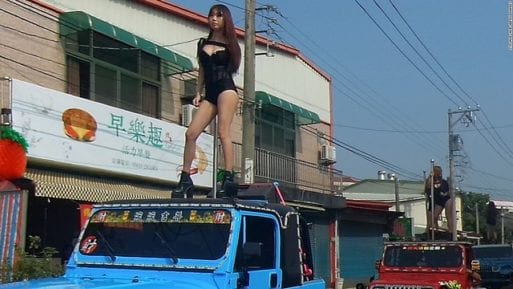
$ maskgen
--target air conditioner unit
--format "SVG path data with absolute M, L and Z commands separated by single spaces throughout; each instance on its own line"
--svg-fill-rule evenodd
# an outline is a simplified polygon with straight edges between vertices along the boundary
M 336 162 L 336 149 L 334 146 L 326 145 L 321 145 L 320 157 L 320 161 L 325 164 L 332 164 Z
M 192 121 L 193 118 L 198 108 L 191 104 L 185 104 L 187 105 L 182 105 L 182 126 L 186 126 L 188 127 Z
M 182 126 L 184 126 L 188 127 L 192 121 L 196 112 L 199 111 L 197 107 L 191 104 L 185 104 L 187 105 L 182 105 Z M 209 124 L 204 130 L 204 132 L 211 133 L 211 127 Z

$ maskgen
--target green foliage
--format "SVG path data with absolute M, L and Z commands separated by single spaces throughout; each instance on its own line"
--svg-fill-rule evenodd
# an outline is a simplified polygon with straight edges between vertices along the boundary
M 4 139 L 12 141 L 19 144 L 23 149 L 26 153 L 28 148 L 28 144 L 24 137 L 19 133 L 12 128 L 10 127 L 0 127 L 0 140 Z
M 38 236 L 28 236 L 29 244 L 26 252 L 18 252 L 18 258 L 12 271 L 12 282 L 49 277 L 54 277 L 62 275 L 64 273 L 63 268 L 60 263 L 60 259 L 53 258 L 58 252 L 54 247 L 47 247 L 41 248 L 41 238 Z
M 477 221 L 476 214 L 476 205 L 477 207 L 477 214 L 479 221 L 479 228 L 480 234 L 483 238 L 482 240 L 485 244 L 490 242 L 487 238 L 486 234 L 487 230 L 486 221 L 486 217 L 487 205 L 490 199 L 488 194 L 484 194 L 476 193 L 469 192 L 469 193 L 461 193 L 463 210 L 462 212 L 463 224 L 463 230 L 476 232 L 476 225 Z M 510 227 L 506 226 L 504 232 L 505 242 L 508 243 L 513 239 L 513 232 Z M 501 232 L 500 221 L 498 218 L 497 223 L 496 230 L 498 230 L 498 240 L 501 241 Z
M 461 193 L 462 203 L 463 209 L 462 213 L 463 225 L 463 231 L 476 231 L 476 205 L 477 209 L 479 218 L 479 228 L 481 233 L 486 232 L 486 222 L 485 224 L 486 216 L 486 208 L 489 201 L 489 195 L 485 194 L 475 193 L 470 192 L 468 193 Z

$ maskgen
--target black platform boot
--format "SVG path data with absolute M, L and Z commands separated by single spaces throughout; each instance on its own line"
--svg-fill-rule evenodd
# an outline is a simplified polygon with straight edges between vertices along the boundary
M 172 192 L 171 197 L 174 198 L 192 198 L 193 196 L 193 190 L 194 184 L 188 172 L 182 171 L 180 177 L 178 187 L 174 190 Z
M 225 171 L 224 179 L 222 189 L 225 196 L 230 197 L 232 198 L 236 196 L 238 192 L 238 185 L 234 180 L 234 176 L 233 172 L 229 171 Z

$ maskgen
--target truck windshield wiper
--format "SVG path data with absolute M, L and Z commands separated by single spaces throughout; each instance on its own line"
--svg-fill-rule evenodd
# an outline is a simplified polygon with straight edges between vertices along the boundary
M 178 260 L 176 252 L 171 247 L 168 243 L 156 229 L 154 235 L 157 236 L 162 244 L 170 254 L 170 258 L 173 260 L 174 264 L 178 264 Z
M 107 252 L 111 260 L 111 262 L 115 262 L 116 258 L 114 251 L 110 244 L 104 236 L 99 229 L 97 231 L 96 229 L 96 234 L 99 236 L 102 243 L 106 249 Z

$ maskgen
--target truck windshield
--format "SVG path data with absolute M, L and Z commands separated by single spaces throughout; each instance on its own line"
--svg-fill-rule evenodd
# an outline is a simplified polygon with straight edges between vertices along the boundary
M 508 245 L 509 246 L 496 246 L 484 247 L 474 246 L 472 249 L 476 258 L 480 259 L 487 258 L 509 258 L 513 257 L 513 252 L 512 247 Z
M 103 256 L 109 256 L 114 260 L 113 256 L 171 258 L 176 263 L 180 258 L 189 259 L 216 260 L 225 254 L 228 242 L 231 224 L 231 215 L 229 211 L 213 209 L 167 209 L 109 209 L 97 211 L 91 218 L 78 247 L 82 255 Z
M 451 267 L 460 267 L 463 263 L 463 254 L 462 249 L 458 246 L 452 246 L 430 245 L 426 246 L 418 245 L 395 245 L 391 246 L 387 246 L 385 250 L 384 261 L 384 266 L 395 267 L 419 267 L 428 268 Z

